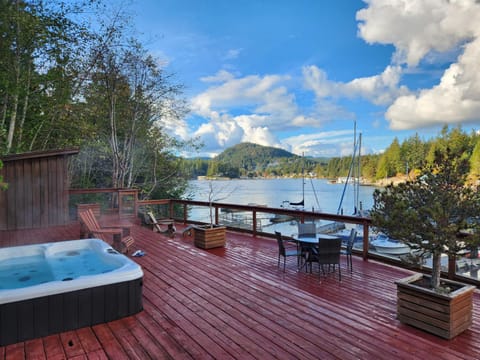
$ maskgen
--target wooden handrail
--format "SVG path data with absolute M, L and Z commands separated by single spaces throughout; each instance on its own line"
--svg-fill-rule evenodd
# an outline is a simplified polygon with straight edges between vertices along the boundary
M 297 210 L 290 210 L 283 208 L 277 208 L 254 205 L 245 205 L 226 203 L 219 203 L 215 202 L 211 204 L 215 211 L 215 221 L 218 225 L 219 218 L 218 214 L 220 209 L 224 209 L 233 210 L 251 213 L 253 221 L 251 230 L 232 226 L 226 226 L 235 231 L 240 232 L 251 233 L 253 237 L 260 236 L 274 237 L 274 234 L 263 232 L 257 228 L 256 223 L 258 213 L 265 213 L 279 215 L 288 215 L 296 218 L 302 221 L 306 218 L 313 219 L 326 220 L 343 223 L 358 224 L 363 226 L 363 247 L 361 254 L 364 260 L 373 259 L 392 264 L 401 267 L 406 267 L 400 260 L 387 258 L 373 253 L 369 253 L 369 233 L 372 223 L 370 218 L 345 215 L 339 215 L 328 213 L 321 213 Z M 186 224 L 204 224 L 197 220 L 188 218 L 188 206 L 210 207 L 210 202 L 194 200 L 172 199 L 140 200 L 136 199 L 136 209 L 142 206 L 157 205 L 168 206 L 169 217 L 176 221 Z M 116 193 L 127 190 L 123 189 L 103 188 L 105 189 L 70 189 L 68 193 L 73 194 L 112 193 Z M 462 277 L 460 280 L 456 275 L 455 279 L 471 283 L 478 285 L 478 281 Z M 183 207 L 183 211 L 178 212 L 178 206 Z M 179 212 L 182 215 L 178 216 Z
M 290 210 L 282 208 L 274 208 L 262 206 L 233 204 L 229 203 L 220 203 L 214 202 L 210 205 L 215 208 L 215 223 L 218 223 L 218 212 L 220 208 L 248 212 L 252 212 L 253 223 L 253 227 L 251 231 L 234 228 L 238 231 L 251 232 L 254 237 L 260 234 L 265 235 L 269 234 L 257 232 L 256 224 L 257 212 L 283 215 L 287 215 L 303 219 L 308 218 L 363 225 L 363 231 L 364 235 L 363 244 L 364 245 L 362 255 L 364 259 L 368 259 L 369 237 L 369 228 L 371 224 L 371 220 L 369 218 L 354 216 L 330 214 L 331 213 L 320 213 L 308 211 L 296 210 Z M 189 206 L 201 206 L 210 207 L 209 203 L 204 201 L 190 200 L 170 199 L 170 208 L 172 209 L 175 204 L 183 205 L 184 209 L 183 214 L 184 218 L 182 220 L 184 224 L 188 223 L 186 207 Z M 149 203 L 149 201 L 142 201 L 143 205 Z M 172 210 L 169 216 L 174 217 Z

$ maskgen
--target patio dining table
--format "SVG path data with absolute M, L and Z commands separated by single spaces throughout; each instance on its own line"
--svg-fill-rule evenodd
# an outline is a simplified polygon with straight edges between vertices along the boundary
M 333 240 L 340 237 L 332 235 L 319 233 L 314 236 L 311 235 L 307 236 L 297 236 L 293 238 L 298 244 L 298 245 L 305 253 L 305 262 L 299 267 L 298 271 L 300 271 L 305 268 L 305 270 L 308 262 L 308 259 L 316 245 L 318 244 L 319 240 Z
M 340 237 L 332 235 L 326 234 L 325 234 L 319 233 L 321 234 L 316 234 L 316 236 L 298 236 L 294 237 L 294 240 L 301 243 L 310 244 L 314 244 L 318 243 L 319 240 L 330 240 L 337 239 Z

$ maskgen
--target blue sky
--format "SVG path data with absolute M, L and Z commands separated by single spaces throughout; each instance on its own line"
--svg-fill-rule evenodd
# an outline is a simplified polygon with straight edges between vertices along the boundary
M 175 80 L 185 85 L 185 96 L 191 108 L 189 115 L 181 121 L 167 120 L 162 124 L 170 134 L 182 139 L 198 136 L 206 146 L 195 156 L 214 156 L 230 146 L 246 141 L 283 148 L 294 153 L 309 156 L 342 156 L 352 153 L 354 123 L 362 136 L 362 153 L 377 153 L 383 151 L 396 136 L 400 141 L 416 133 L 425 139 L 436 136 L 443 125 L 460 126 L 467 131 L 478 128 L 480 123 L 480 7 L 474 0 L 371 0 L 367 1 L 347 0 L 324 1 L 314 0 L 136 0 L 132 6 L 136 27 L 147 47 L 159 60 L 166 70 L 175 74 Z

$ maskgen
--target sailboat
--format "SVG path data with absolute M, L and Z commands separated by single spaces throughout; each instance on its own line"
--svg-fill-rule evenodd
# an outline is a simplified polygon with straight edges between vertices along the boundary
M 346 190 L 349 185 L 353 183 L 354 199 L 354 208 L 353 215 L 358 215 L 361 211 L 359 199 L 359 190 L 361 175 L 361 143 L 362 135 L 360 132 L 357 142 L 356 129 L 356 122 L 354 128 L 354 147 L 350 165 L 348 174 L 344 181 L 341 182 L 344 184 L 343 190 L 337 211 L 337 215 L 343 214 L 343 202 Z
M 279 207 L 284 208 L 290 210 L 303 210 L 304 206 L 304 200 L 301 201 L 297 203 L 292 203 L 285 199 Z M 290 221 L 295 219 L 295 217 L 291 215 L 283 214 L 274 214 L 276 215 L 269 220 L 273 223 L 277 223 Z
M 356 127 L 356 123 L 355 121 L 354 130 L 354 141 L 353 152 L 347 177 L 342 182 L 344 185 L 342 193 L 337 210 L 337 215 L 343 215 L 343 200 L 348 186 L 353 186 L 354 199 L 353 216 L 359 216 L 363 217 L 366 216 L 366 212 L 361 208 L 361 204 L 359 198 L 359 191 L 361 175 L 361 146 L 362 134 L 359 133 L 357 141 Z M 356 224 L 343 224 L 338 224 L 341 229 L 336 232 L 336 234 L 346 240 L 350 236 L 350 232 L 353 227 L 357 230 L 357 236 L 354 242 L 363 242 L 363 227 Z
M 292 202 L 288 200 L 284 200 L 280 206 L 282 208 L 290 210 L 304 210 L 305 202 L 305 185 L 304 166 L 303 162 L 302 169 L 302 199 L 297 202 Z M 294 216 L 289 215 L 285 214 L 275 214 L 275 216 L 269 220 L 274 223 L 285 222 L 290 221 L 295 219 Z M 303 159 L 304 154 L 302 154 Z

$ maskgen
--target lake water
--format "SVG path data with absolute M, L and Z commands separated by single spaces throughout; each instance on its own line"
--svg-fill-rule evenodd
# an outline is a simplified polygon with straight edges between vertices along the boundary
M 197 180 L 190 182 L 192 192 L 195 200 L 208 201 L 210 183 L 212 185 L 214 202 L 245 205 L 252 204 L 264 205 L 275 208 L 281 208 L 284 201 L 297 202 L 302 201 L 302 179 L 257 179 L 253 180 L 217 180 L 213 181 Z M 304 191 L 305 195 L 305 210 L 319 212 L 337 214 L 342 196 L 344 192 L 340 213 L 347 215 L 353 215 L 355 207 L 355 197 L 353 185 L 335 184 L 323 179 L 305 179 Z M 271 220 L 272 215 L 259 213 L 256 218 L 262 231 L 272 233 L 279 231 L 285 234 L 292 235 L 298 230 L 296 222 L 287 221 L 275 222 Z M 376 187 L 362 186 L 359 189 L 359 208 L 367 210 L 373 206 L 373 192 Z M 197 208 L 193 207 L 190 212 L 189 217 L 198 221 L 209 222 L 208 208 L 203 207 Z M 234 214 L 220 214 L 225 217 L 222 223 L 226 220 L 235 222 Z M 325 222 L 321 222 L 317 225 L 325 225 Z
M 302 179 L 258 179 L 254 180 L 218 180 L 212 181 L 215 196 L 216 202 L 231 203 L 246 205 L 253 203 L 270 207 L 281 207 L 283 201 L 298 202 L 302 200 Z M 322 179 L 305 179 L 304 191 L 305 195 L 305 210 L 313 210 L 317 212 L 331 213 L 336 214 L 345 188 L 344 184 L 334 184 Z M 194 200 L 208 201 L 209 185 L 211 181 L 195 180 L 190 182 L 194 196 Z M 373 192 L 376 187 L 368 186 L 359 186 L 359 208 L 369 210 L 373 204 Z M 349 184 L 346 188 L 341 208 L 346 216 L 354 213 L 355 201 L 354 187 Z

